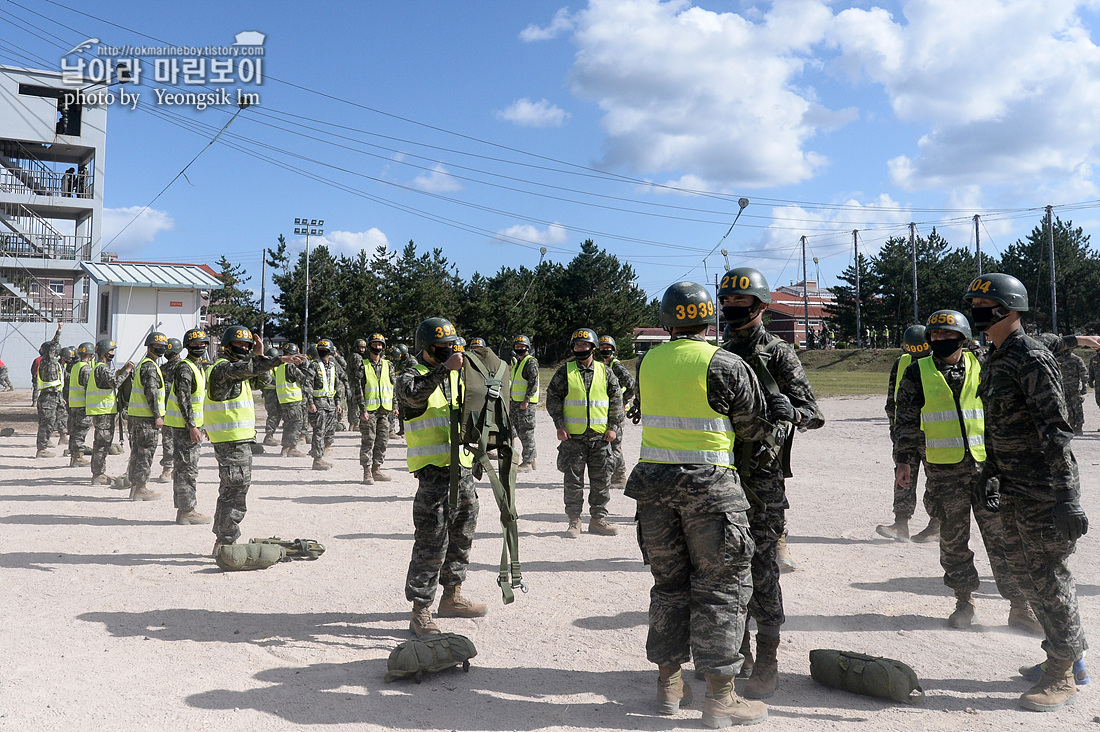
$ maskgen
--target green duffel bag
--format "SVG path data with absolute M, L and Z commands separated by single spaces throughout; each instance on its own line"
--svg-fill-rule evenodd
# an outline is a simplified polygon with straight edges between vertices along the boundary
M 286 550 L 280 546 L 269 544 L 250 544 L 242 544 L 224 545 L 219 548 L 215 558 L 218 566 L 225 571 L 239 571 L 261 569 L 267 568 L 281 561 L 287 561 Z
M 470 667 L 469 659 L 478 655 L 470 638 L 454 633 L 440 633 L 401 643 L 391 653 L 388 660 L 388 671 L 384 678 L 386 682 L 402 679 L 412 678 L 420 684 L 424 673 L 435 673 L 461 665 L 466 673 Z
M 284 547 L 288 559 L 300 559 L 315 560 L 325 552 L 325 547 L 315 540 L 309 539 L 301 539 L 285 540 L 278 537 L 271 537 L 267 538 L 252 538 L 249 543 L 256 544 L 269 544 Z
M 923 698 L 924 692 L 914 671 L 905 663 L 891 659 L 871 656 L 855 652 L 824 649 L 810 650 L 810 670 L 813 680 L 822 685 L 872 697 L 912 704 Z

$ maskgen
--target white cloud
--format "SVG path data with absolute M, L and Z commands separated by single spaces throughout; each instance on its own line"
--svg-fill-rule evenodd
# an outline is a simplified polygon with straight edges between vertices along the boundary
M 442 164 L 437 163 L 430 173 L 423 173 L 417 176 L 412 182 L 413 186 L 422 190 L 433 193 L 458 191 L 463 189 L 462 184 L 448 173 Z
M 379 245 L 389 247 L 388 237 L 375 226 L 365 231 L 356 232 L 342 231 L 331 231 L 320 237 L 311 237 L 311 246 L 326 245 L 334 254 L 341 253 L 352 255 L 357 255 L 361 250 L 365 250 L 371 255 Z M 304 237 L 298 240 L 300 241 L 304 247 Z
M 515 102 L 506 109 L 496 111 L 495 115 L 499 118 L 513 123 L 520 126 L 541 127 L 560 127 L 570 117 L 569 113 L 544 99 L 537 102 L 532 102 L 526 97 Z
M 175 222 L 167 212 L 150 208 L 143 211 L 141 205 L 121 208 L 104 208 L 101 234 L 104 250 L 121 254 L 133 254 L 153 242 L 159 232 L 175 230 Z
M 519 38 L 525 42 L 532 42 L 552 39 L 563 33 L 571 31 L 575 24 L 574 18 L 567 7 L 563 7 L 556 12 L 550 24 L 544 28 L 533 24 L 527 26 L 520 34 Z
M 548 245 L 561 244 L 567 240 L 567 229 L 558 222 L 550 224 L 545 230 L 539 230 L 536 226 L 526 225 L 514 225 L 496 232 L 498 240 L 513 242 L 518 241 L 522 243 L 541 245 Z

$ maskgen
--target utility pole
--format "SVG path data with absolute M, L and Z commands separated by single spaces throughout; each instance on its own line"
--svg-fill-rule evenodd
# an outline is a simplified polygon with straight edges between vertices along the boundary
M 861 312 L 860 289 L 860 272 L 858 248 L 858 230 L 853 230 L 853 240 L 855 263 L 855 297 L 856 341 L 857 349 L 862 349 L 861 334 Z
M 917 260 L 917 255 L 915 229 L 915 223 L 911 222 L 909 225 L 910 231 L 910 238 L 912 261 L 913 300 L 914 317 L 913 324 L 920 324 L 918 302 Z
M 266 305 L 265 289 L 266 283 L 266 249 L 262 254 L 261 298 L 261 310 L 260 337 L 262 342 L 264 339 L 264 333 L 266 317 L 265 311 Z
M 980 216 L 976 213 L 973 218 L 974 219 L 976 248 L 977 266 L 977 272 L 978 276 L 982 276 L 982 264 L 980 244 L 980 237 L 979 224 Z
M 1054 242 L 1053 221 L 1052 206 L 1046 206 L 1048 228 L 1050 277 L 1051 314 L 1052 320 L 1052 332 L 1058 334 L 1057 309 L 1057 297 Z
M 809 342 L 808 336 L 809 328 L 808 288 L 807 260 L 806 259 L 806 237 L 804 234 L 801 238 L 803 266 L 804 281 L 803 282 L 804 320 L 804 347 L 808 348 Z
M 721 311 L 720 307 L 716 306 L 714 315 L 716 332 L 715 345 L 721 347 L 721 335 L 719 319 Z M 716 293 L 720 285 L 720 275 L 716 273 L 715 279 Z M 724 256 L 727 250 L 722 249 Z M 728 260 L 727 262 L 727 271 L 728 269 Z

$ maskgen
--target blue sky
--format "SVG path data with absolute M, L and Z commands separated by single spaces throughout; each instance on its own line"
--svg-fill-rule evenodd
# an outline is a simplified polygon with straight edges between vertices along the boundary
M 996 253 L 1035 227 L 1046 204 L 1092 234 L 1100 225 L 1096 164 L 1100 134 L 1100 51 L 1094 43 L 1098 3 L 1066 0 L 917 0 L 898 2 L 592 0 L 585 2 L 216 2 L 173 3 L 0 0 L 0 64 L 56 68 L 63 53 L 89 36 L 108 44 L 229 45 L 241 30 L 265 33 L 264 76 L 258 105 L 239 114 L 225 131 L 143 215 L 114 237 L 214 136 L 235 110 L 156 106 L 153 79 L 127 89 L 142 96 L 136 111 L 112 106 L 108 124 L 105 247 L 127 259 L 212 262 L 223 253 L 249 270 L 258 289 L 261 251 L 283 233 L 295 247 L 294 216 L 325 218 L 326 239 L 335 251 L 350 254 L 382 244 L 442 248 L 464 277 L 537 262 L 543 245 L 550 260 L 569 261 L 586 237 L 634 265 L 641 286 L 654 296 L 677 279 L 711 280 L 726 267 L 717 249 L 744 196 L 751 202 L 725 242 L 731 266 L 757 265 L 777 286 L 801 278 L 799 240 L 804 235 L 826 286 L 851 262 L 852 229 L 859 229 L 861 250 L 874 252 L 888 236 L 905 236 L 910 220 L 926 235 L 935 226 L 954 246 L 973 246 L 973 214 L 982 215 L 982 249 Z

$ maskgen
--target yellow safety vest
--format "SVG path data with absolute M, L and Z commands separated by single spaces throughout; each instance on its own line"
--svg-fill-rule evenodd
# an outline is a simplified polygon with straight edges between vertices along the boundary
M 921 411 L 921 427 L 925 437 L 926 461 L 933 464 L 957 464 L 963 460 L 968 449 L 975 461 L 983 462 L 986 458 L 984 434 L 984 410 L 982 401 L 977 395 L 980 365 L 973 353 L 966 351 L 963 355 L 966 373 L 960 397 L 956 400 L 951 389 L 931 358 L 919 359 L 925 403 Z
M 642 435 L 640 462 L 671 464 L 702 464 L 733 467 L 735 463 L 735 435 L 729 418 L 713 410 L 707 399 L 707 372 L 711 361 L 718 348 L 708 343 L 690 339 L 678 339 L 658 346 L 645 355 L 639 375 L 639 390 L 642 408 Z
M 204 426 L 204 406 L 206 394 L 206 376 L 203 369 L 187 357 L 177 368 L 189 367 L 193 372 L 195 379 L 190 397 L 194 426 L 200 428 Z M 167 426 L 183 429 L 187 427 L 181 410 L 173 379 L 172 389 L 167 401 L 166 410 L 164 421 Z
M 286 375 L 287 364 L 283 363 L 275 368 L 275 386 L 277 393 L 279 404 L 294 403 L 301 402 L 303 398 L 301 386 L 295 382 L 287 380 Z
M 895 405 L 900 386 L 900 382 L 905 371 L 912 362 L 912 355 L 908 353 L 904 353 L 898 360 L 894 388 L 894 393 Z
M 511 401 L 518 402 L 525 401 L 528 387 L 528 381 L 522 377 L 522 373 L 526 363 L 532 357 L 529 353 L 520 361 L 513 364 L 512 371 Z M 537 404 L 539 400 L 539 376 L 536 374 L 536 386 L 535 393 L 529 401 L 530 404 Z
M 405 419 L 408 470 L 413 473 L 429 465 L 444 467 L 450 466 L 451 451 L 450 438 L 450 411 L 461 407 L 462 387 L 457 370 L 449 372 L 451 400 L 449 405 L 441 385 L 430 395 L 425 411 L 419 417 Z M 460 465 L 469 468 L 473 466 L 473 456 L 463 445 L 460 449 Z M 426 374 L 430 370 L 424 365 L 418 363 L 415 367 L 420 374 Z
M 86 387 L 80 385 L 79 377 L 85 367 L 90 368 L 91 364 L 84 361 L 79 361 L 74 364 L 70 370 L 70 375 L 69 386 L 67 396 L 69 409 L 84 408 L 86 403 L 85 396 L 85 391 Z
M 241 391 L 238 397 L 225 401 L 216 401 L 209 392 L 211 371 L 220 363 L 228 361 L 224 358 L 220 358 L 206 371 L 207 392 L 203 410 L 204 426 L 211 443 L 220 443 L 253 440 L 256 434 L 255 425 L 255 414 L 251 388 L 247 380 L 241 382 Z
M 85 392 L 85 400 L 86 414 L 90 416 L 117 414 L 117 400 L 115 388 L 102 389 L 97 386 L 95 374 L 99 367 L 109 368 L 106 364 L 98 363 L 92 366 Z
M 381 359 L 381 374 L 376 376 L 373 365 L 369 358 L 363 359 L 364 377 L 364 402 L 361 411 L 372 412 L 378 410 L 380 406 L 386 411 L 392 411 L 394 390 L 390 377 L 391 369 L 389 362 L 385 359 Z
M 567 432 L 576 435 L 584 434 L 589 428 L 598 433 L 604 433 L 608 430 L 609 400 L 607 389 L 606 367 L 597 360 L 593 360 L 593 375 L 590 389 L 586 391 L 582 375 L 575 360 L 567 363 L 568 391 L 564 403 L 563 414 Z
M 39 367 L 35 372 L 35 376 L 37 388 L 40 393 L 45 389 L 54 388 L 61 388 L 63 385 L 63 379 L 59 369 L 58 377 L 56 380 L 48 381 L 48 382 L 41 379 L 39 375 L 41 372 L 41 366 L 46 362 L 46 358 L 45 357 L 39 362 Z
M 140 376 L 142 364 L 146 362 L 152 363 L 157 369 L 157 373 L 160 378 L 160 385 L 157 390 L 157 398 L 161 415 L 164 416 L 166 397 L 166 391 L 162 371 L 153 359 L 146 357 L 139 362 L 135 370 L 131 395 L 128 411 L 130 416 L 151 418 L 153 416 L 151 408 L 147 401 Z
M 314 392 L 314 397 L 326 397 L 330 398 L 335 396 L 336 392 L 335 384 L 336 380 L 336 375 L 335 364 L 330 361 L 327 365 L 322 361 L 317 361 L 321 369 L 322 381 L 322 389 Z

